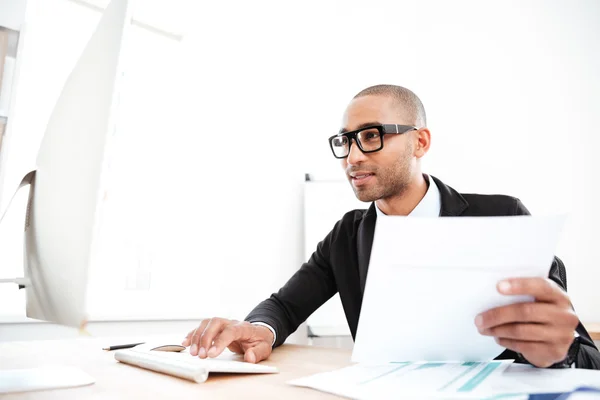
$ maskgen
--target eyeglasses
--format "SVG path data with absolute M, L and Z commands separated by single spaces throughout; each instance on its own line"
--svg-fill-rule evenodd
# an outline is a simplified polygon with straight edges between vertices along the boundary
M 340 133 L 329 138 L 330 147 L 335 157 L 339 159 L 346 158 L 349 154 L 353 138 L 360 150 L 364 153 L 371 153 L 379 151 L 383 148 L 383 136 L 386 134 L 402 134 L 414 130 L 419 130 L 414 126 L 391 124 L 383 124 L 365 127 L 358 130 L 348 132 Z

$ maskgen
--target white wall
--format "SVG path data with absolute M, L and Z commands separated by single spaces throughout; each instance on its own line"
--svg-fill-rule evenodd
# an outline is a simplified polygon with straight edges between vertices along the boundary
M 130 316 L 192 318 L 216 314 L 241 318 L 260 300 L 282 285 L 302 261 L 302 182 L 305 171 L 319 178 L 343 179 L 339 165 L 331 156 L 325 138 L 337 131 L 344 106 L 356 92 L 370 84 L 395 83 L 412 89 L 422 98 L 428 113 L 433 147 L 425 162 L 425 170 L 463 192 L 504 193 L 520 197 L 533 213 L 570 212 L 570 219 L 558 252 L 565 261 L 569 272 L 569 290 L 582 320 L 600 320 L 600 297 L 595 293 L 600 274 L 595 255 L 598 193 L 596 189 L 598 163 L 592 153 L 598 145 L 600 90 L 600 4 L 592 1 L 543 1 L 517 2 L 437 1 L 305 2 L 298 4 L 265 0 L 259 3 L 232 0 L 227 2 L 193 2 L 186 13 L 191 22 L 182 42 L 174 42 L 140 29 L 132 30 L 131 64 L 123 97 L 127 117 L 122 126 L 114 159 L 115 173 L 110 194 L 110 211 L 104 236 L 104 263 L 96 275 L 91 311 L 97 319 Z M 20 135 L 38 138 L 76 49 L 98 16 L 82 11 L 79 19 L 66 19 L 72 8 L 56 0 L 46 8 L 71 27 L 37 33 L 38 51 L 29 55 L 31 67 L 23 93 Z M 60 65 L 47 62 L 53 51 L 62 51 L 60 36 L 71 44 Z M 17 158 L 30 161 L 32 144 L 23 144 Z M 14 183 L 17 170 L 9 169 Z
M 342 178 L 339 166 L 330 155 L 325 138 L 338 129 L 342 111 L 353 94 L 368 85 L 386 82 L 407 86 L 420 95 L 428 112 L 434 145 L 425 162 L 425 169 L 463 192 L 504 193 L 520 197 L 534 214 L 569 212 L 570 219 L 558 251 L 569 271 L 569 287 L 577 310 L 584 320 L 600 320 L 600 299 L 595 288 L 600 277 L 594 250 L 596 226 L 600 223 L 596 188 L 598 164 L 592 153 L 600 141 L 594 129 L 599 125 L 600 86 L 599 3 L 587 1 L 485 2 L 470 1 L 370 2 L 304 2 L 302 7 L 284 6 L 275 2 L 262 2 L 261 7 L 233 1 L 239 12 L 231 16 L 232 2 L 213 4 L 200 15 L 193 34 L 186 38 L 188 67 L 197 73 L 188 83 L 191 93 L 194 87 L 199 97 L 190 103 L 197 121 L 193 126 L 211 131 L 218 121 L 240 122 L 248 130 L 234 137 L 251 137 L 264 130 L 295 150 L 284 156 L 268 153 L 256 145 L 248 144 L 232 158 L 206 151 L 197 157 L 202 165 L 219 166 L 219 181 L 240 180 L 241 170 L 258 168 L 271 174 L 270 181 L 277 186 L 300 178 L 301 171 L 313 172 L 317 178 Z M 260 210 L 266 213 L 273 203 L 294 201 L 285 187 L 270 190 L 261 180 L 252 183 L 260 195 Z M 219 190 L 233 196 L 240 183 Z M 275 250 L 272 258 L 295 262 Z M 256 233 L 268 232 L 251 225 Z M 262 249 L 253 254 L 265 257 Z

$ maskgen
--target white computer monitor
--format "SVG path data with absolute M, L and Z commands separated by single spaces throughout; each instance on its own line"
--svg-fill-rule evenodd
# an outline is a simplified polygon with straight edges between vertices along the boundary
M 117 121 L 119 82 L 122 75 L 122 51 L 124 35 L 131 20 L 128 0 L 112 0 L 66 82 L 49 120 L 37 157 L 37 168 L 25 177 L 23 183 L 29 183 L 31 188 L 28 202 L 25 231 L 24 278 L 13 280 L 26 287 L 26 313 L 28 317 L 80 328 L 85 325 L 88 318 L 86 311 L 88 274 L 96 259 L 97 236 L 102 213 L 108 152 Z M 0 370 L 0 393 L 7 393 L 87 385 L 94 382 L 94 378 L 77 368 L 56 366 L 52 370 L 52 377 L 48 377 L 48 369 Z
M 105 195 L 107 162 L 111 139 L 114 134 L 118 113 L 118 93 L 123 70 L 122 55 L 124 36 L 131 20 L 129 0 L 113 0 L 106 8 L 94 32 L 68 78 L 52 112 L 38 153 L 36 170 L 26 177 L 31 186 L 27 210 L 25 231 L 24 278 L 17 281 L 25 286 L 28 317 L 74 327 L 82 327 L 88 319 L 86 311 L 88 279 L 89 272 L 96 260 L 97 239 Z

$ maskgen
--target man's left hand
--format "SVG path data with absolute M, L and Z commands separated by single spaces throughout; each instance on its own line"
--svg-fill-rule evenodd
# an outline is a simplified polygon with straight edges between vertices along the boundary
M 562 361 L 566 358 L 569 348 L 574 339 L 574 332 L 579 322 L 578 318 L 572 309 L 569 297 L 556 283 L 548 279 L 540 278 L 515 278 L 499 282 L 497 286 L 499 293 L 507 295 L 529 295 L 535 298 L 534 302 L 518 303 L 492 309 L 477 316 L 475 320 L 476 325 L 482 335 L 493 336 L 498 344 L 506 348 L 522 354 L 532 365 L 545 368 Z

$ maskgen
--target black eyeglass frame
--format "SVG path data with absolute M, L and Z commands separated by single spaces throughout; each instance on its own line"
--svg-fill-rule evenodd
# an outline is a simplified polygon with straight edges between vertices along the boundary
M 352 140 L 357 143 L 360 150 L 365 154 L 380 151 L 384 146 L 384 134 L 403 134 L 409 131 L 419 130 L 414 126 L 394 124 L 382 124 L 378 125 L 366 126 L 353 131 L 340 133 L 329 137 L 329 141 L 330 147 L 335 158 L 340 159 L 348 157 L 352 144 Z M 372 150 L 364 150 L 359 140 L 357 140 L 357 135 L 359 132 L 374 128 L 378 130 L 380 137 L 380 142 L 381 144 L 379 148 Z M 348 153 L 344 156 L 337 156 L 333 146 L 333 140 L 341 136 L 345 136 L 349 139 L 348 146 Z

